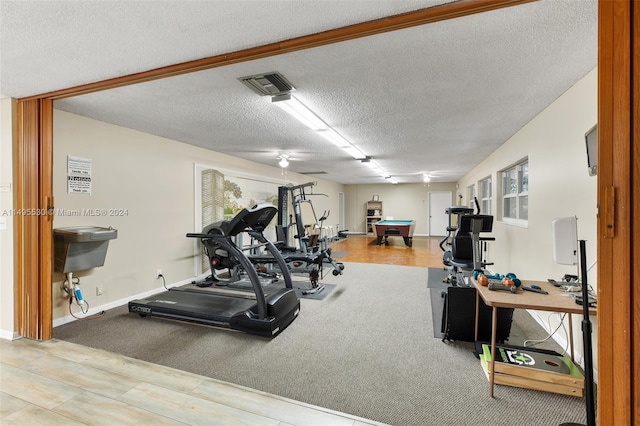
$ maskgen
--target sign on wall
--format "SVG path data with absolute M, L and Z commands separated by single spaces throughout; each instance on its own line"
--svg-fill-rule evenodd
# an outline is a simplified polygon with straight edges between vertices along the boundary
M 85 158 L 70 156 L 67 157 L 68 165 L 68 174 L 67 178 L 68 186 L 68 193 L 76 193 L 91 194 L 92 184 L 92 160 L 89 158 Z

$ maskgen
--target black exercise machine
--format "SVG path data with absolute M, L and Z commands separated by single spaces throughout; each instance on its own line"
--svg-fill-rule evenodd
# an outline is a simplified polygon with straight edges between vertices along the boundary
M 469 286 L 464 275 L 465 271 L 472 273 L 475 272 L 482 272 L 484 267 L 493 264 L 482 258 L 483 251 L 486 254 L 486 243 L 489 241 L 494 241 L 495 237 L 481 237 L 480 233 L 488 233 L 492 232 L 493 220 L 493 216 L 480 214 L 480 207 L 477 198 L 474 198 L 477 210 L 477 214 L 471 214 L 467 212 L 459 215 L 459 221 L 451 242 L 451 255 L 446 260 L 445 265 L 450 265 L 453 269 L 455 279 L 454 284 L 460 286 Z M 443 255 L 443 263 L 446 259 Z
M 275 245 L 264 237 L 263 232 L 278 211 L 274 206 L 267 204 L 259 204 L 250 209 L 243 209 L 231 220 L 218 222 L 207 227 L 208 233 L 188 233 L 187 237 L 201 239 L 210 254 L 225 252 L 228 259 L 239 264 L 248 276 L 251 284 L 251 291 L 242 291 L 238 289 L 226 292 L 219 290 L 213 292 L 193 286 L 176 287 L 150 297 L 129 302 L 129 311 L 144 316 L 155 316 L 227 328 L 268 337 L 274 337 L 285 329 L 297 316 L 300 310 L 300 302 L 292 287 L 291 278 L 284 260 Z M 266 294 L 257 271 L 242 249 L 234 243 L 233 238 L 243 232 L 247 233 L 271 254 L 281 269 L 285 286 Z
M 211 275 L 203 280 L 192 283 L 200 287 L 252 288 L 252 285 L 243 265 L 233 256 L 214 238 L 202 238 L 202 243 L 204 254 L 208 257 Z M 263 287 L 279 280 L 279 274 L 266 272 L 258 269 L 258 274 L 260 278 L 260 282 Z M 203 229 L 202 234 L 219 234 L 220 223 L 215 223 L 207 226 Z M 260 232 L 258 237 L 251 237 L 260 244 L 253 246 L 248 246 L 251 252 L 261 248 L 266 241 L 263 234 Z M 233 237 L 235 245 L 239 247 L 242 245 L 242 233 Z M 252 260 L 252 254 L 243 249 L 249 260 Z M 276 258 L 270 256 L 273 262 L 277 262 Z
M 460 217 L 463 215 L 472 214 L 474 210 L 473 208 L 461 206 L 451 206 L 446 209 L 445 212 L 448 216 L 448 225 L 446 229 L 446 234 L 439 244 L 440 247 L 443 252 L 443 263 L 448 274 L 442 282 L 455 284 L 456 280 L 455 267 L 450 263 L 453 256 L 451 248 L 453 236 L 454 236 L 460 222 Z M 457 219 L 454 225 L 453 221 L 454 215 Z
M 444 251 L 443 260 L 444 266 L 450 269 L 450 278 L 448 282 L 452 285 L 441 293 L 444 300 L 441 328 L 442 340 L 475 341 L 476 291 L 467 280 L 465 273 L 470 274 L 484 271 L 484 267 L 492 264 L 481 257 L 486 251 L 486 245 L 488 241 L 494 241 L 495 237 L 481 237 L 480 234 L 492 232 L 493 216 L 480 214 L 480 205 L 475 197 L 477 213 L 473 215 L 473 209 L 466 207 L 450 207 L 447 211 L 449 218 L 448 234 L 440 243 L 440 247 Z M 509 338 L 513 314 L 513 308 L 499 308 L 497 312 L 496 334 L 498 342 L 504 342 Z M 478 337 L 481 341 L 490 339 L 492 326 L 491 322 L 492 310 L 481 300 L 479 305 L 478 322 Z M 457 227 L 452 226 L 451 215 L 458 215 Z M 445 250 L 444 244 L 451 245 L 451 251 Z

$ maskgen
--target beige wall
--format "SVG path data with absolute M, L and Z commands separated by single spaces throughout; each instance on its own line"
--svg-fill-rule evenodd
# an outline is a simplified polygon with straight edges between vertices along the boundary
M 578 238 L 587 241 L 587 265 L 591 266 L 596 260 L 597 178 L 588 175 L 584 134 L 597 122 L 597 71 L 594 69 L 513 136 L 458 183 L 466 205 L 466 188 L 491 174 L 494 184 L 492 206 L 496 218 L 493 235 L 497 240 L 489 245 L 488 260 L 495 262 L 494 271 L 505 274 L 511 272 L 524 279 L 543 280 L 550 278 L 560 278 L 565 274 L 577 274 L 577 267 L 558 265 L 553 261 L 551 223 L 554 218 L 574 216 L 578 217 Z M 529 161 L 529 218 L 527 228 L 506 224 L 500 220 L 498 200 L 499 182 L 499 171 L 526 157 Z M 557 316 L 539 312 L 540 321 L 553 330 L 558 324 Z M 580 326 L 581 316 L 574 316 L 574 332 L 577 348 L 581 351 L 582 343 Z M 596 269 L 595 265 L 588 274 L 589 284 L 596 289 Z M 563 334 L 560 330 L 554 337 L 564 340 Z M 597 334 L 594 328 L 594 341 Z
M 266 166 L 185 144 L 57 110 L 54 110 L 54 194 L 58 213 L 54 220 L 54 228 L 83 225 L 112 226 L 118 230 L 118 238 L 110 241 L 105 266 L 75 274 L 79 279 L 84 296 L 94 310 L 119 305 L 132 296 L 160 289 L 163 283 L 156 279 L 156 271 L 161 268 L 168 284 L 191 279 L 194 275 L 194 251 L 198 244 L 184 235 L 189 232 L 200 232 L 194 226 L 194 163 L 208 165 L 227 170 L 236 170 L 281 183 L 290 182 L 297 184 L 310 181 L 309 177 L 290 172 L 284 178 L 279 168 Z M 67 156 L 90 158 L 92 162 L 92 194 L 68 194 L 67 189 Z M 339 184 L 318 180 L 313 192 L 329 195 L 313 198 L 314 208 L 320 213 L 325 210 L 338 211 L 338 194 L 344 187 Z M 64 279 L 62 273 L 54 273 L 54 326 L 68 320 L 68 302 L 60 287 Z M 61 212 L 83 211 L 85 209 L 125 209 L 125 216 L 64 216 Z M 101 296 L 96 296 L 96 287 L 104 288 Z
M 7 185 L 12 185 L 12 155 L 13 137 L 16 125 L 15 116 L 15 103 L 13 99 L 6 98 L 0 100 L 0 189 L 0 221 L 7 229 L 0 229 L 0 338 L 9 339 L 16 337 L 14 333 L 13 280 L 13 219 L 10 213 L 13 206 L 13 192 L 8 190 Z
M 366 207 L 366 202 L 371 200 L 374 194 L 379 196 L 379 200 L 383 202 L 383 216 L 392 216 L 396 219 L 411 219 L 416 221 L 414 235 L 429 235 L 429 192 L 450 191 L 452 195 L 451 205 L 455 205 L 456 183 L 416 183 L 414 184 L 400 184 L 354 185 L 345 185 L 346 227 L 350 232 L 365 233 Z M 444 235 L 445 229 L 440 235 Z

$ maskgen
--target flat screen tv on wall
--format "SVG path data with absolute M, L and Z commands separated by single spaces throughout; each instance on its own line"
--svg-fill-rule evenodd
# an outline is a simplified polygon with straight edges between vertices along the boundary
M 597 139 L 597 123 L 585 134 L 585 138 L 587 155 L 588 165 L 588 171 L 590 176 L 594 176 L 597 175 L 597 162 L 598 158 Z

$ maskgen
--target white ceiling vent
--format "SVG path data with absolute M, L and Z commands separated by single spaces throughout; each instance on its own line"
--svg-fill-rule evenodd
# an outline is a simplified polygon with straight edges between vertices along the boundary
M 243 77 L 237 79 L 250 88 L 255 92 L 262 96 L 272 96 L 290 93 L 290 92 L 295 91 L 295 87 L 281 74 L 277 72 L 270 72 L 261 74 Z

